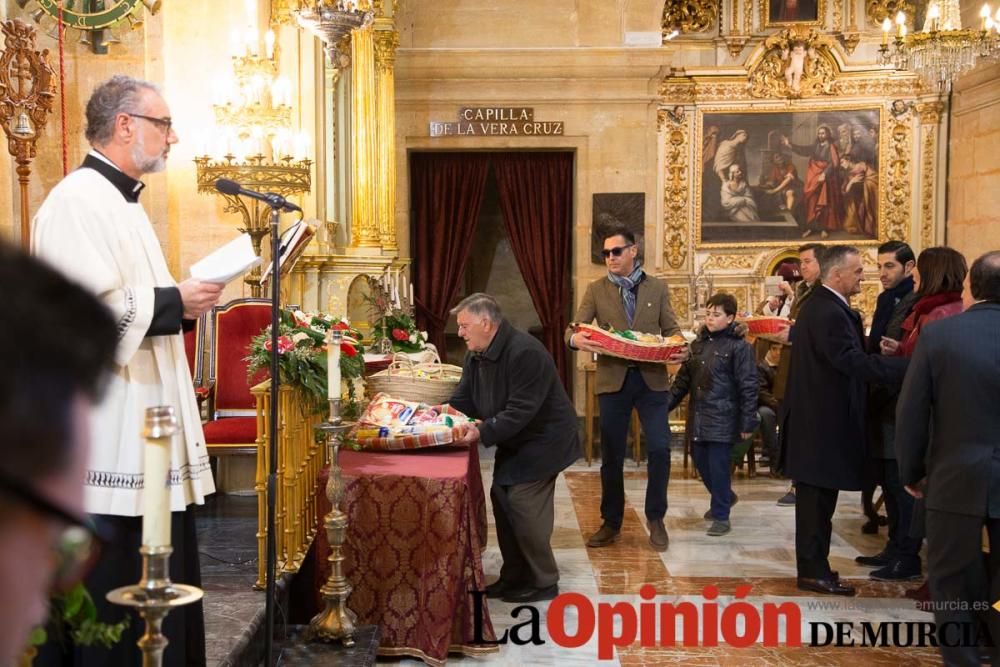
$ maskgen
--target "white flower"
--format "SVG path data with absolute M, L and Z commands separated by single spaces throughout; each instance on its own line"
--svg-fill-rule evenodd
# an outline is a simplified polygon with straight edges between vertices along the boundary
M 301 310 L 297 310 L 292 313 L 296 319 L 304 322 L 308 322 L 312 319 L 308 314 Z
M 429 340 L 428 339 L 428 333 L 425 331 L 420 331 L 419 333 L 421 338 L 425 341 Z
M 306 340 L 310 340 L 310 336 L 304 332 L 299 331 L 292 335 L 292 340 L 296 345 Z
M 416 331 L 410 335 L 408 339 L 411 344 L 416 344 L 418 339 Z

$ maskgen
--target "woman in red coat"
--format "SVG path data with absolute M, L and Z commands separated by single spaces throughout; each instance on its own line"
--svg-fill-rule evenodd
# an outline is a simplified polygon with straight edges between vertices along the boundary
M 916 268 L 913 273 L 916 294 L 918 298 L 909 315 L 902 325 L 902 337 L 900 341 L 883 337 L 881 347 L 883 354 L 911 357 L 915 348 L 922 328 L 931 322 L 960 313 L 963 309 L 961 293 L 967 270 L 966 260 L 960 253 L 949 247 L 939 246 L 925 249 L 918 257 Z

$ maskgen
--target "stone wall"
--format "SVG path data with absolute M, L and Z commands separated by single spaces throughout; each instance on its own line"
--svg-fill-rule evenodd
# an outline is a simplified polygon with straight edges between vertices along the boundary
M 966 255 L 969 261 L 986 251 L 1000 248 L 1000 65 L 993 65 L 973 72 L 958 80 L 954 87 L 951 116 L 951 134 L 949 144 L 948 207 L 947 243 Z

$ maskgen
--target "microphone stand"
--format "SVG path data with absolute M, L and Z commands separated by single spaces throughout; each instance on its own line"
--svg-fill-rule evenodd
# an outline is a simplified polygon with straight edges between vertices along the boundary
M 277 550 L 276 543 L 277 426 L 278 420 L 279 368 L 279 350 L 278 346 L 280 314 L 280 240 L 278 231 L 280 212 L 284 202 L 283 197 L 281 201 L 271 200 L 266 203 L 271 207 L 270 218 L 271 260 L 271 341 L 269 414 L 268 437 L 270 445 L 269 451 L 267 487 L 267 510 L 265 631 L 265 667 L 273 667 L 273 645 L 275 614 L 275 586 Z

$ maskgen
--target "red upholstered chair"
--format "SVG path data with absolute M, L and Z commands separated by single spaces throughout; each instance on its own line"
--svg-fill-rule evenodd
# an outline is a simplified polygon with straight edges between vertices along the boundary
M 194 390 L 200 407 L 209 394 L 209 387 L 203 386 L 204 372 L 204 353 L 206 316 L 202 315 L 196 322 L 192 329 L 183 333 L 186 358 L 192 378 Z
M 248 381 L 247 374 L 249 347 L 252 338 L 262 332 L 271 322 L 270 299 L 242 298 L 213 308 L 209 368 L 209 384 L 212 389 L 212 419 L 203 426 L 209 455 L 244 454 L 255 453 L 256 431 L 256 401 L 249 389 L 268 377 L 264 369 Z

